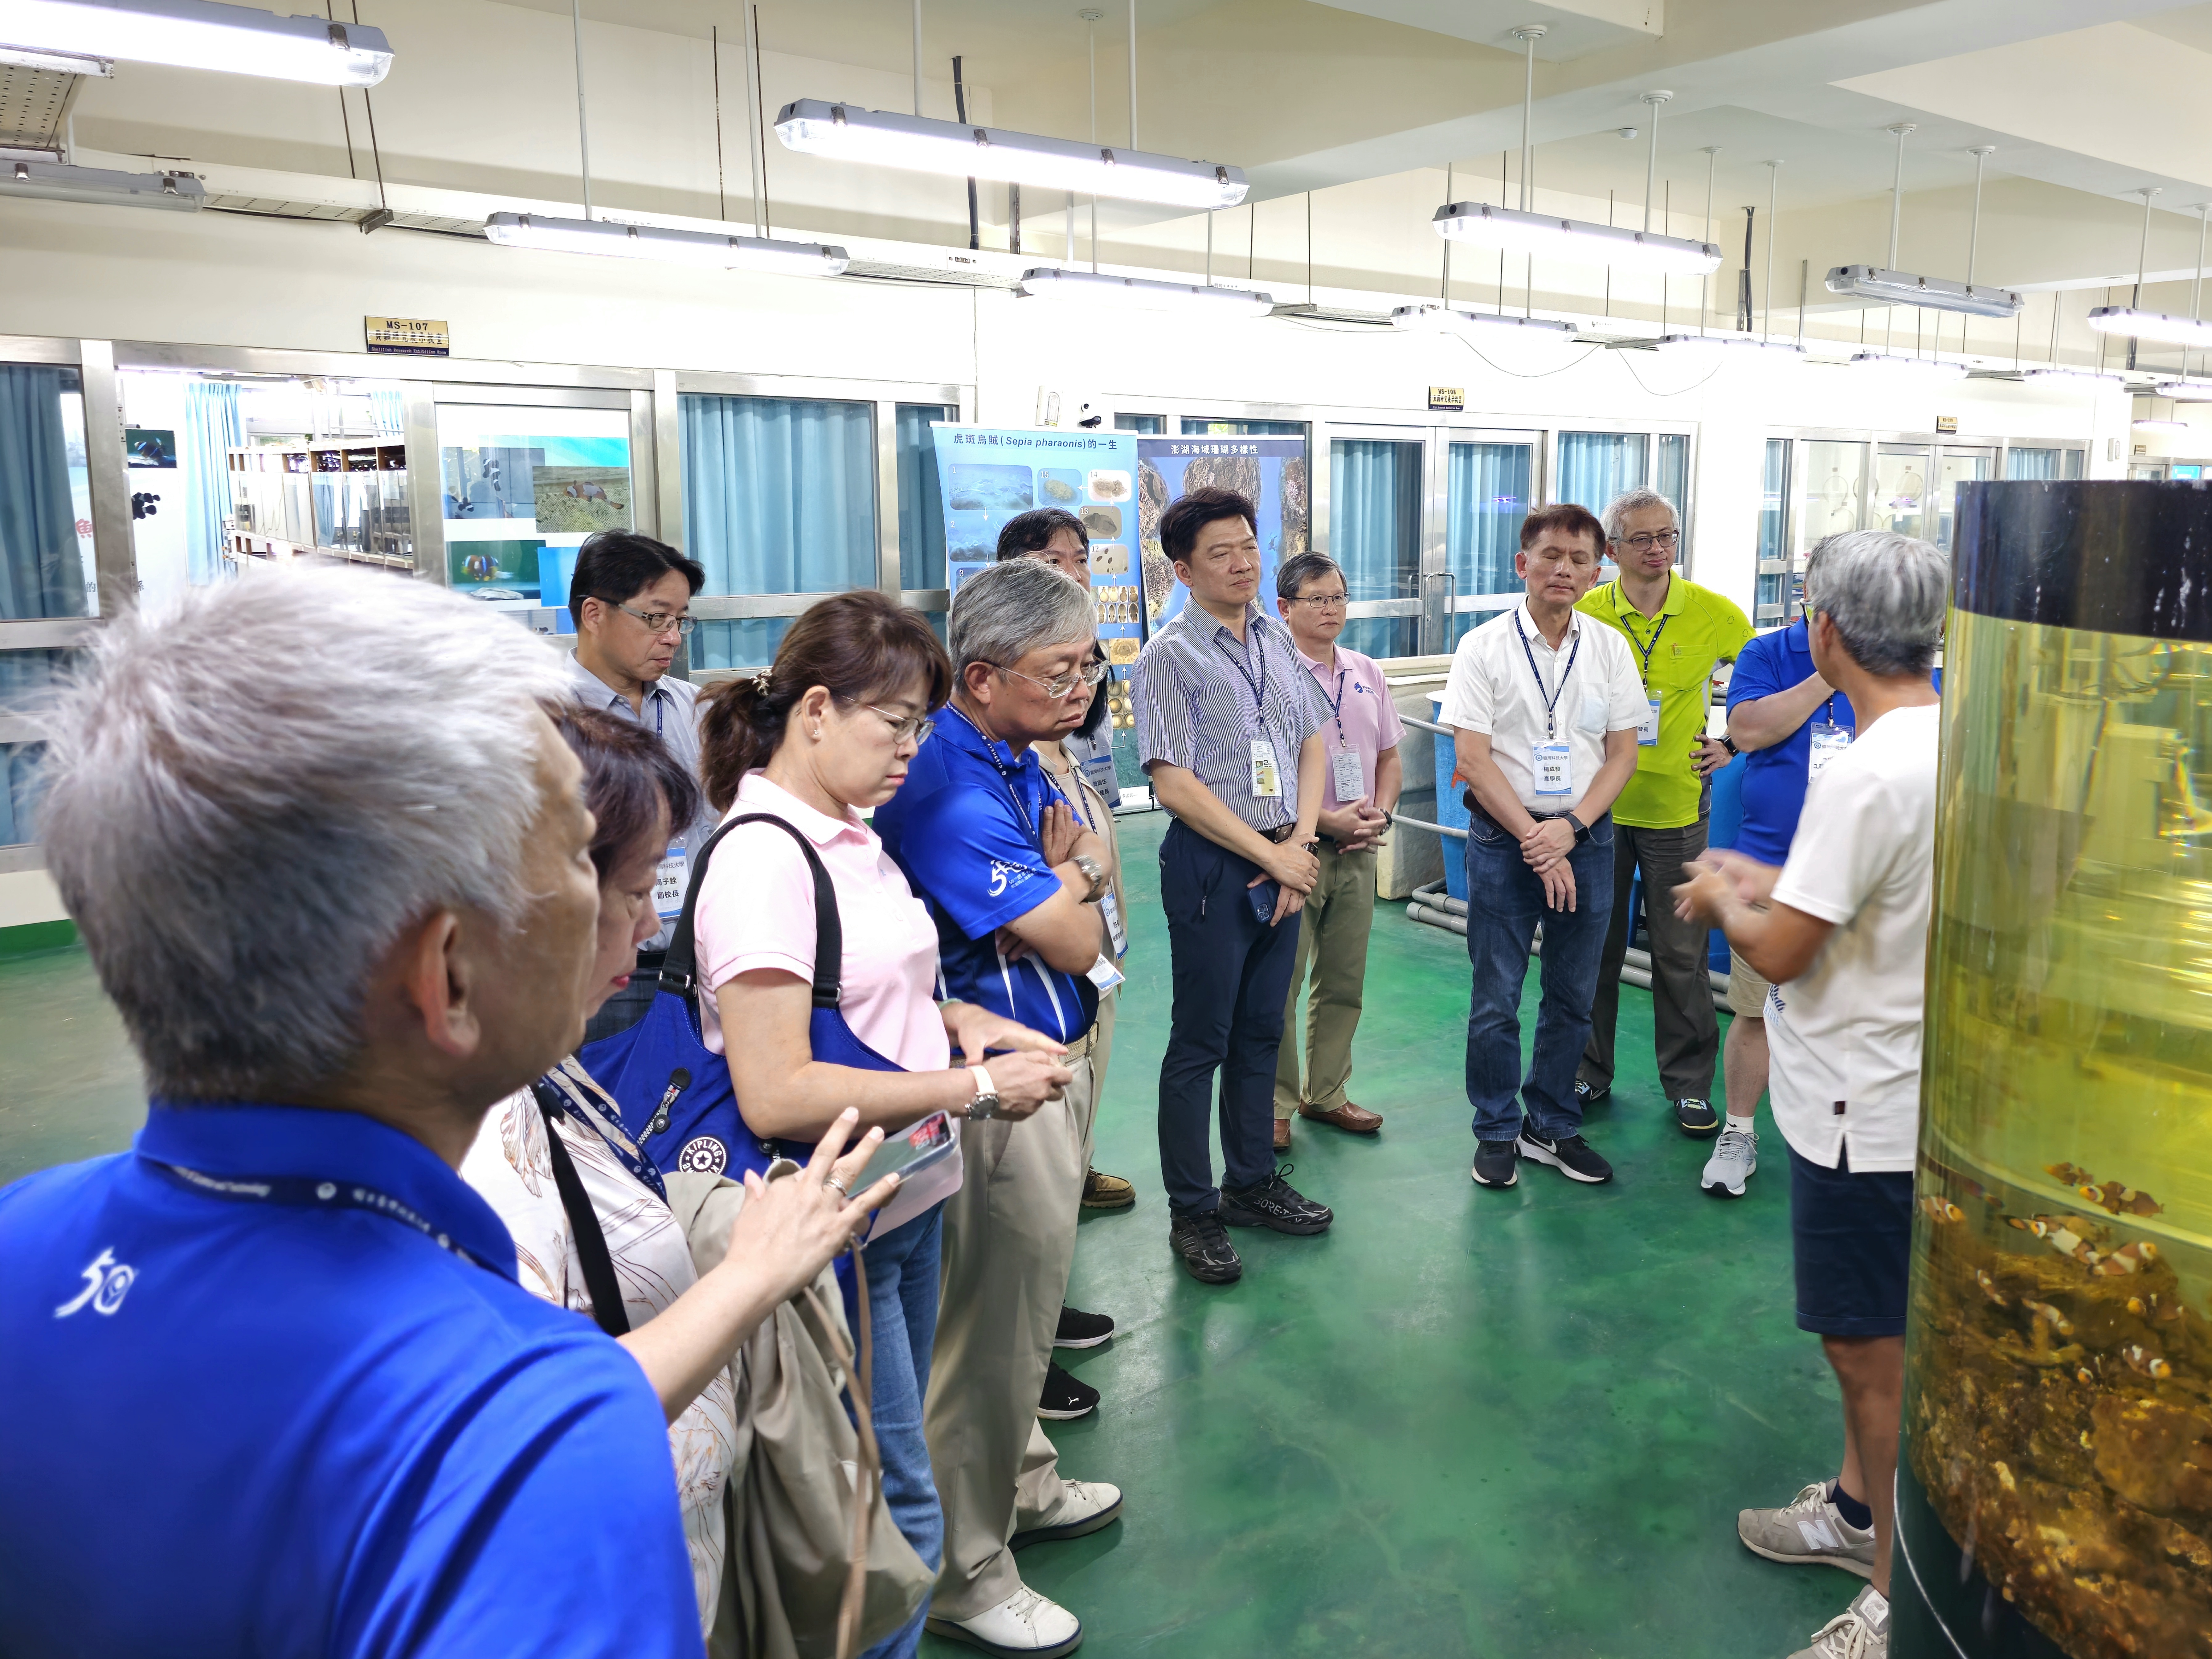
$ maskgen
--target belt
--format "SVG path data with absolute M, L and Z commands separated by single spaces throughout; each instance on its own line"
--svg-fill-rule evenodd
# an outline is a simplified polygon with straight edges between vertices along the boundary
M 1258 831 L 1264 838 L 1273 843 L 1280 844 L 1289 840 L 1296 830 L 1295 822 Z
M 1463 791 L 1462 801 L 1472 815 L 1503 831 L 1504 828 L 1479 804 L 1472 790 Z M 1529 817 L 1537 822 L 1543 822 L 1566 819 L 1572 816 L 1571 811 L 1540 812 L 1528 808 Z

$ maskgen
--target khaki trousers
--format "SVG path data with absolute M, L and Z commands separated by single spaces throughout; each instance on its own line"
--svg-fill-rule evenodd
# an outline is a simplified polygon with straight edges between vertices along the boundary
M 925 1413 L 925 1429 L 945 1520 L 944 1564 L 931 1609 L 939 1619 L 969 1619 L 1012 1595 L 1022 1583 L 1008 1539 L 1051 1510 L 1062 1494 L 1054 1452 L 1036 1415 L 1072 1264 L 1083 1181 L 1091 1155 L 1097 1096 L 1110 1049 L 1115 996 L 1109 993 L 1061 1098 L 1019 1123 L 995 1120 L 963 1127 L 963 1183 L 945 1206 L 939 1320 Z
M 1303 1103 L 1326 1112 L 1346 1104 L 1353 1036 L 1361 1014 L 1369 939 L 1376 896 L 1378 860 L 1373 850 L 1345 854 L 1325 840 L 1317 850 L 1320 876 L 1302 911 L 1296 960 L 1286 1005 L 1273 1096 L 1276 1119 L 1290 1119 Z M 1310 963 L 1311 975 L 1304 1046 L 1303 1086 L 1297 1012 Z

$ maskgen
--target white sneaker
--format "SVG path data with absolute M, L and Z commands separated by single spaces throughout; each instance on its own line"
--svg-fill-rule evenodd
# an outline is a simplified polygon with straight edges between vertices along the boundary
M 1869 1584 L 1860 1592 L 1848 1609 L 1814 1634 L 1811 1645 L 1792 1656 L 1790 1659 L 1888 1659 L 1891 1610 L 1886 1599 Z
M 1827 1482 L 1815 1482 L 1803 1488 L 1789 1504 L 1779 1509 L 1741 1510 L 1738 1534 L 1745 1546 L 1766 1559 L 1791 1564 L 1826 1564 L 1870 1579 L 1876 1553 L 1875 1533 L 1851 1526 L 1830 1498 Z
M 1025 1585 L 1008 1599 L 970 1618 L 960 1620 L 928 1617 L 925 1627 L 932 1633 L 965 1643 L 994 1655 L 1020 1656 L 1022 1659 L 1056 1659 L 1074 1650 L 1083 1641 L 1082 1626 L 1073 1614 Z
M 1757 1169 L 1757 1137 L 1754 1132 L 1724 1127 L 1700 1176 L 1701 1189 L 1712 1195 L 1729 1198 L 1741 1197 L 1748 1180 Z
M 1054 1507 L 1036 1526 L 1016 1531 L 1009 1540 L 1010 1548 L 1018 1550 L 1035 1543 L 1064 1540 L 1081 1537 L 1101 1529 L 1118 1519 L 1123 1495 L 1119 1488 L 1109 1483 L 1065 1480 L 1061 1496 Z

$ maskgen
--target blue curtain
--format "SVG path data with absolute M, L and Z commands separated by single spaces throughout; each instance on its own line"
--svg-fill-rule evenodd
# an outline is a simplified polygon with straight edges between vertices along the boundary
M 1647 477 L 1650 434 L 1578 432 L 1562 432 L 1559 437 L 1559 477 L 1554 501 L 1578 504 L 1601 516 L 1607 505 L 1626 490 L 1644 485 Z
M 380 435 L 398 437 L 404 434 L 404 407 L 402 392 L 396 388 L 372 388 L 369 394 L 375 428 Z
M 943 406 L 901 404 L 896 409 L 901 585 L 908 589 L 944 587 L 947 581 L 945 520 L 938 469 L 932 444 L 931 422 L 957 421 L 957 410 Z
M 39 784 L 36 771 L 45 751 L 43 744 L 0 744 L 0 846 L 28 843 L 36 841 L 34 817 Z M 53 684 L 70 653 L 64 650 L 40 649 L 0 651 L 0 711 L 33 707 Z
M 1331 442 L 1330 552 L 1343 570 L 1349 596 L 1353 601 L 1411 598 L 1417 591 L 1419 564 L 1421 447 L 1386 441 L 1334 440 Z M 1348 622 L 1340 641 L 1352 648 L 1378 658 L 1409 655 L 1415 650 L 1419 625 L 1416 618 L 1370 617 Z
M 1529 489 L 1533 458 L 1531 445 L 1507 443 L 1452 443 L 1449 449 L 1447 468 L 1447 556 L 1458 597 L 1516 592 L 1522 586 L 1513 568 L 1521 523 L 1530 509 Z M 1448 619 L 1447 649 L 1465 633 L 1497 612 L 1454 614 Z
M 878 563 L 873 408 L 870 404 L 684 394 L 680 400 L 684 543 L 688 554 L 705 566 L 708 594 L 769 594 L 831 592 L 877 585 Z M 693 669 L 751 667 L 769 663 L 788 622 L 780 618 L 753 618 L 701 623 L 690 645 Z
M 1664 434 L 1657 435 L 1657 453 L 1651 486 L 1675 507 L 1678 515 L 1685 514 L 1686 505 L 1688 441 L 1686 434 Z
M 1762 564 L 1787 558 L 1784 541 L 1788 485 L 1789 440 L 1770 439 L 1765 441 L 1758 538 L 1758 559 Z M 1756 576 L 1755 625 L 1783 622 L 1784 574 L 1779 572 Z
M 179 437 L 185 489 L 188 580 L 193 586 L 208 586 L 234 573 L 224 556 L 223 522 L 234 511 L 228 458 L 230 449 L 245 446 L 244 432 L 235 383 L 193 380 L 186 384 L 186 427 Z
M 20 620 L 86 616 L 85 578 L 77 541 L 61 397 L 74 388 L 74 371 L 50 366 L 0 364 L 0 619 Z
M 2053 481 L 2062 478 L 2062 450 L 2053 447 L 2014 447 L 2007 452 L 2007 479 L 2019 481 Z

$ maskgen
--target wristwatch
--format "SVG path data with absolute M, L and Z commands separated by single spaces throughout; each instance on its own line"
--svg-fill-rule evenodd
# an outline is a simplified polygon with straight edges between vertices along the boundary
M 968 1068 L 975 1082 L 978 1092 L 966 1105 L 965 1115 L 972 1121 L 987 1121 L 998 1115 L 1000 1106 L 1000 1097 L 988 1071 L 982 1066 L 975 1066 Z
M 1091 884 L 1083 901 L 1086 904 L 1097 902 L 1108 889 L 1108 878 L 1104 870 L 1094 858 L 1085 854 L 1077 854 L 1071 860 Z
M 1589 840 L 1591 834 L 1590 829 L 1571 811 L 1564 816 L 1573 830 L 1575 840 L 1577 844 L 1586 843 Z
M 1724 747 L 1732 757 L 1740 756 L 1741 751 L 1737 744 L 1729 734 L 1724 732 L 1718 737 L 1717 741 Z

